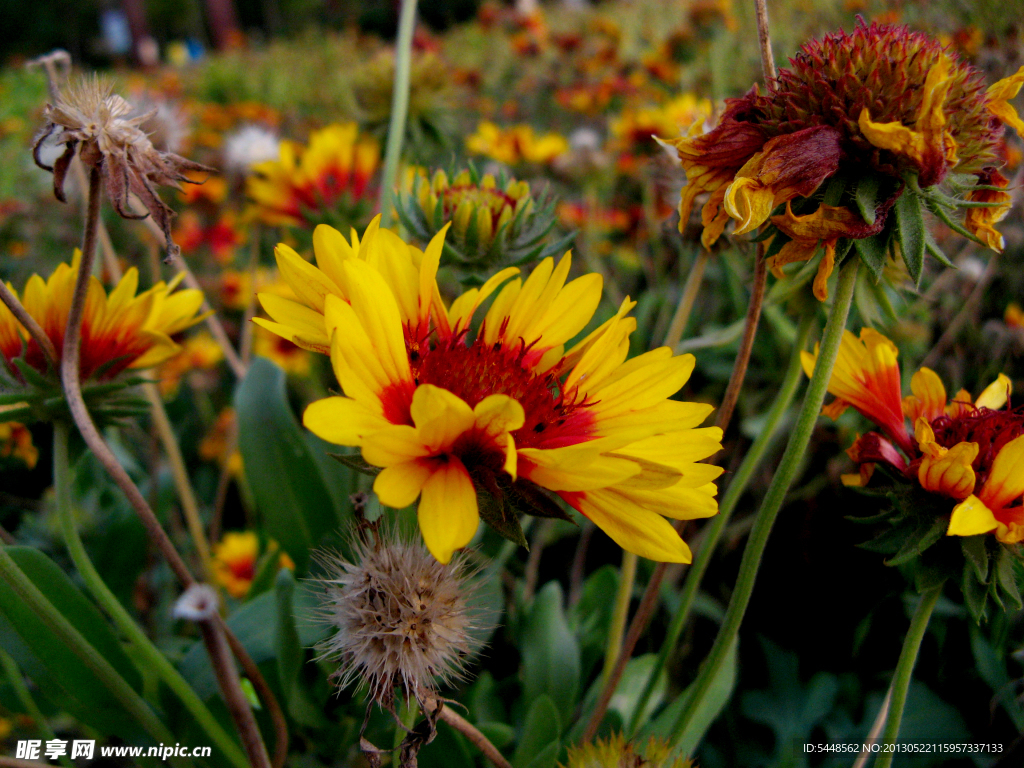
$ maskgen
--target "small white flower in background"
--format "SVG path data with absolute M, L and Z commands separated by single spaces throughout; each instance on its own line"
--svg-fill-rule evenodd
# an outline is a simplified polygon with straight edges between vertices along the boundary
M 254 165 L 267 161 L 277 161 L 280 155 L 280 140 L 275 132 L 263 126 L 249 124 L 243 126 L 225 137 L 223 147 L 223 163 L 226 173 L 246 176 Z

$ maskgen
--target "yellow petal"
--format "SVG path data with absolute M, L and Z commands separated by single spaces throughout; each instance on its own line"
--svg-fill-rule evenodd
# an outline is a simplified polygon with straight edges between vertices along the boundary
M 1001 509 L 1010 505 L 1024 495 L 1024 434 L 1003 445 L 993 463 L 979 496 L 984 503 L 993 509 Z
M 659 515 L 641 507 L 622 496 L 605 491 L 594 491 L 572 495 L 567 500 L 583 514 L 589 518 L 622 548 L 639 556 L 661 562 L 689 563 L 692 559 L 690 549 L 668 521 Z
M 1012 381 L 1004 374 L 1000 373 L 995 381 L 988 385 L 975 402 L 976 407 L 997 410 L 1005 406 L 1009 397 L 1012 393 Z
M 743 234 L 751 231 L 767 220 L 773 210 L 775 194 L 773 190 L 764 186 L 755 179 L 740 176 L 734 180 L 725 191 L 724 208 L 729 215 L 737 221 L 736 235 Z
M 426 384 L 417 387 L 412 399 L 411 414 L 419 435 L 425 445 L 434 453 L 451 448 L 457 438 L 474 427 L 475 421 L 472 409 L 460 398 L 447 390 L 433 385 Z
M 340 294 L 340 288 L 322 271 L 306 261 L 291 248 L 280 243 L 275 250 L 278 265 L 282 276 L 303 303 L 322 313 L 324 309 L 324 297 L 329 294 Z
M 997 528 L 998 522 L 992 512 L 978 497 L 971 495 L 955 507 L 952 513 L 947 535 L 970 536 L 991 532 Z
M 923 367 L 912 376 L 911 385 L 913 396 L 905 398 L 903 402 L 904 412 L 915 423 L 919 417 L 923 417 L 930 421 L 944 414 L 947 400 L 947 393 L 939 376 L 933 370 Z
M 303 425 L 319 437 L 333 444 L 353 446 L 360 445 L 364 436 L 388 426 L 385 420 L 356 401 L 346 397 L 335 396 L 312 402 L 306 409 L 303 415 Z
M 418 498 L 423 487 L 431 475 L 433 468 L 430 460 L 415 460 L 387 466 L 375 478 L 373 488 L 381 503 L 392 508 L 401 509 L 410 505 Z
M 973 442 L 961 442 L 938 456 L 925 455 L 919 468 L 918 477 L 923 488 L 929 491 L 946 495 L 958 499 L 964 499 L 974 491 L 976 478 L 972 463 L 979 453 L 979 445 Z
M 1006 124 L 1010 125 L 1020 136 L 1024 137 L 1024 123 L 1019 116 L 1013 106 L 1009 104 L 1009 100 L 1015 98 L 1024 83 L 1024 66 L 1021 66 L 1015 74 L 996 82 L 988 90 L 987 95 L 990 101 L 988 105 L 989 111 Z
M 479 522 L 479 515 L 475 490 L 463 463 L 452 456 L 447 462 L 437 466 L 422 488 L 418 514 L 419 527 L 427 548 L 439 562 L 448 564 L 455 550 L 467 545 L 475 535 Z

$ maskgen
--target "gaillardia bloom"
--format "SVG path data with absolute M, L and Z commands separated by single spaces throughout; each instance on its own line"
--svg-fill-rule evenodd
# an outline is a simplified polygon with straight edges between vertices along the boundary
M 270 225 L 303 225 L 330 218 L 335 214 L 354 219 L 370 198 L 370 184 L 380 163 L 380 144 L 370 136 L 360 135 L 355 123 L 332 125 L 310 134 L 308 147 L 289 141 L 281 141 L 279 159 L 254 164 L 247 182 L 247 193 L 259 218 Z
M 174 291 L 184 275 L 180 275 L 169 284 L 161 282 L 137 295 L 138 271 L 134 268 L 128 270 L 109 296 L 98 279 L 91 276 L 84 307 L 80 363 L 81 382 L 109 382 L 127 369 L 143 369 L 158 365 L 179 352 L 181 348 L 171 337 L 200 321 L 205 316 L 197 315 L 203 301 L 202 291 L 190 289 Z M 71 264 L 60 264 L 47 280 L 35 274 L 28 280 L 21 298 L 26 311 L 37 321 L 60 355 L 63 347 L 64 333 L 81 256 L 77 249 Z M 0 306 L 0 349 L 7 372 L 18 382 L 23 382 L 28 368 L 43 376 L 57 376 L 57 372 L 49 371 L 44 353 L 5 306 Z
M 788 68 L 782 68 L 763 96 L 755 86 L 742 98 L 731 99 L 713 131 L 670 141 L 689 177 L 680 201 L 680 228 L 686 224 L 697 195 L 711 194 L 702 210 L 703 242 L 708 247 L 720 236 L 729 220 L 735 220 L 737 235 L 767 226 L 769 264 L 780 277 L 783 265 L 811 259 L 824 248 L 813 290 L 820 300 L 827 296 L 826 278 L 852 246 L 878 279 L 897 243 L 912 279 L 919 280 L 925 252 L 945 258 L 924 233 L 923 208 L 961 232 L 999 251 L 1003 242 L 992 227 L 1007 211 L 1006 181 L 996 171 L 998 145 L 1005 122 L 1020 131 L 1024 125 L 1008 102 L 1024 82 L 1024 69 L 986 89 L 981 72 L 926 36 L 903 27 L 859 23 L 851 35 L 841 31 L 803 45 Z M 960 225 L 949 214 L 966 204 L 968 213 Z M 940 190 L 939 184 L 950 187 L 953 197 Z
M 713 409 L 710 405 L 669 400 L 687 381 L 695 365 L 693 355 L 674 356 L 666 347 L 626 360 L 635 320 L 626 316 L 633 303 L 625 300 L 617 314 L 568 350 L 564 346 L 587 326 L 600 301 L 602 281 L 595 273 L 567 282 L 571 258 L 543 260 L 525 281 L 510 267 L 445 306 L 435 280 L 445 232 L 436 235 L 422 254 L 373 221 L 361 241 L 346 242 L 337 232 L 321 226 L 313 235 L 319 270 L 279 247 L 280 272 L 296 291 L 298 303 L 259 296 L 275 321 L 263 326 L 313 350 L 330 348 L 331 360 L 344 394 L 312 403 L 304 414 L 304 424 L 327 442 L 360 447 L 364 461 L 381 469 L 373 486 L 383 504 L 400 509 L 419 500 L 419 526 L 429 550 L 443 563 L 473 538 L 481 517 L 506 536 L 521 541 L 518 512 L 564 517 L 552 493 L 592 520 L 625 549 L 658 561 L 690 562 L 690 550 L 663 516 L 679 519 L 707 517 L 717 513 L 715 480 L 721 469 L 698 462 L 720 449 L 721 429 L 696 429 Z M 476 333 L 469 330 L 476 311 L 493 294 L 493 301 Z
M 278 553 L 279 547 L 276 542 L 270 541 L 261 557 L 259 536 L 253 531 L 226 532 L 221 540 L 213 546 L 213 578 L 234 598 L 241 598 L 245 597 L 262 566 L 261 559 L 265 561 L 276 556 L 277 566 L 294 570 L 294 563 L 286 552 Z
M 915 556 L 946 536 L 977 537 L 991 533 L 1006 552 L 1024 539 L 1024 411 L 1009 408 L 1010 379 L 1001 374 L 974 399 L 963 389 L 950 398 L 936 372 L 923 367 L 912 376 L 910 396 L 902 397 L 896 345 L 880 333 L 864 327 L 859 338 L 846 331 L 828 390 L 837 397 L 824 411 L 835 418 L 850 405 L 882 429 L 859 436 L 848 452 L 860 469 L 857 474 L 843 476 L 844 485 L 887 490 L 897 508 L 889 521 L 897 533 L 889 535 L 898 562 L 901 554 Z M 804 352 L 804 368 L 810 375 L 817 356 Z M 982 560 L 988 545 L 968 545 L 965 537 L 964 547 L 979 546 Z

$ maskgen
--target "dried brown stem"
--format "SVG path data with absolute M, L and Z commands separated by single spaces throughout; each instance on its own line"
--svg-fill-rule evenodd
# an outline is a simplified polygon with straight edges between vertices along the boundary
M 86 444 L 125 495 L 142 522 L 150 538 L 161 551 L 178 580 L 185 589 L 197 583 L 141 492 L 121 465 L 99 432 L 89 413 L 82 396 L 79 377 L 80 343 L 85 298 L 95 253 L 102 181 L 99 170 L 94 167 L 90 172 L 88 206 L 82 255 L 65 334 L 61 377 L 69 410 Z M 261 698 L 266 704 L 274 722 L 277 741 L 274 768 L 280 768 L 285 757 L 279 753 L 287 750 L 287 727 L 280 707 L 259 670 L 229 628 L 218 618 L 224 636 Z
M 253 768 L 270 768 L 271 764 L 267 752 L 250 706 L 241 687 L 240 682 L 222 626 L 215 616 L 210 619 L 198 622 L 221 691 L 230 714 L 242 739 L 243 746 Z
M 0 281 L 0 298 L 3 302 L 41 348 L 51 368 L 56 372 L 58 367 L 58 357 L 54 346 L 39 324 L 26 310 L 12 290 L 2 281 Z
M 773 54 L 771 48 L 766 0 L 754 0 L 757 23 L 759 44 L 764 78 L 768 89 L 773 88 L 773 84 L 776 77 L 776 71 Z
M 497 768 L 512 768 L 511 764 L 487 738 L 484 734 L 451 708 L 441 702 L 439 718 L 461 733 Z M 438 704 L 438 699 L 430 694 L 422 695 L 422 701 L 425 711 L 433 711 Z

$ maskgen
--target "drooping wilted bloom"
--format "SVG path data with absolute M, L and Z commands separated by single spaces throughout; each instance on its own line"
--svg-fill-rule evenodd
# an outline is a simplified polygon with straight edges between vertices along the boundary
M 126 218 L 140 218 L 132 210 L 128 200 L 129 194 L 136 195 L 164 233 L 170 253 L 177 253 L 170 234 L 173 212 L 160 198 L 155 187 L 168 185 L 178 188 L 182 182 L 196 183 L 184 173 L 189 171 L 210 173 L 212 169 L 168 151 L 157 150 L 140 126 L 153 116 L 153 111 L 132 118 L 133 107 L 97 77 L 84 79 L 59 97 L 55 104 L 47 104 L 44 114 L 47 122 L 34 143 L 33 156 L 38 166 L 53 172 L 55 197 L 65 203 L 64 183 L 71 161 L 76 153 L 85 167 L 99 169 L 111 202 L 119 215 Z M 45 142 L 53 135 L 57 143 L 64 146 L 64 151 L 51 168 L 41 161 L 39 152 Z
M 373 486 L 383 504 L 400 509 L 418 501 L 419 526 L 429 550 L 443 563 L 473 538 L 481 517 L 500 533 L 521 543 L 520 513 L 563 518 L 565 514 L 550 492 L 592 520 L 623 548 L 657 561 L 690 562 L 690 550 L 667 520 L 709 517 L 717 512 L 715 480 L 722 469 L 698 462 L 720 449 L 721 429 L 697 429 L 714 408 L 710 405 L 668 399 L 687 382 L 696 362 L 692 355 L 675 355 L 665 346 L 626 361 L 636 320 L 627 316 L 634 302 L 624 301 L 616 314 L 568 351 L 564 346 L 587 326 L 601 299 L 602 279 L 594 273 L 569 281 L 570 257 L 543 260 L 525 280 L 515 278 L 518 268 L 507 268 L 445 306 L 435 281 L 445 232 L 436 236 L 422 253 L 373 221 L 361 238 L 349 243 L 336 231 L 320 226 L 313 235 L 319 270 L 285 247 L 277 249 L 281 273 L 295 291 L 298 302 L 260 294 L 261 303 L 274 320 L 258 323 L 308 349 L 328 351 L 344 395 L 311 403 L 304 415 L 304 425 L 330 443 L 360 447 L 364 461 L 380 469 Z M 479 307 L 493 295 L 493 302 L 475 335 L 470 324 Z
M 351 561 L 333 553 L 318 553 L 317 559 L 326 572 L 319 582 L 323 589 L 319 615 L 335 632 L 316 646 L 321 659 L 339 664 L 331 677 L 341 689 L 355 683 L 366 683 L 370 701 L 390 709 L 396 687 L 408 701 L 461 678 L 467 659 L 474 650 L 473 632 L 487 618 L 471 608 L 470 599 L 475 589 L 471 570 L 463 557 L 442 565 L 418 542 L 409 541 L 390 530 L 354 541 Z
M 1024 81 L 1024 68 L 986 90 L 982 73 L 925 35 L 900 27 L 859 22 L 853 34 L 838 32 L 806 44 L 761 95 L 756 86 L 742 98 L 728 100 L 726 110 L 713 131 L 670 141 L 689 177 L 680 202 L 681 227 L 685 225 L 697 195 L 710 193 L 702 211 L 704 245 L 712 244 L 732 219 L 738 235 L 766 226 L 773 237 L 768 249 L 769 265 L 781 276 L 781 266 L 796 261 L 807 261 L 824 248 L 814 287 L 818 298 L 825 298 L 827 277 L 852 244 L 877 278 L 883 270 L 890 242 L 898 243 L 912 278 L 919 279 L 925 251 L 944 259 L 923 234 L 923 208 L 997 250 L 1002 242 L 991 228 L 1006 204 L 998 189 L 990 199 L 981 194 L 986 186 L 1005 187 L 996 169 L 998 144 L 1005 123 L 1018 128 L 1023 125 L 1008 101 Z M 992 202 L 990 213 L 970 213 L 962 226 L 950 220 L 965 192 L 971 202 Z M 951 189 L 952 196 L 938 189 L 940 184 Z

